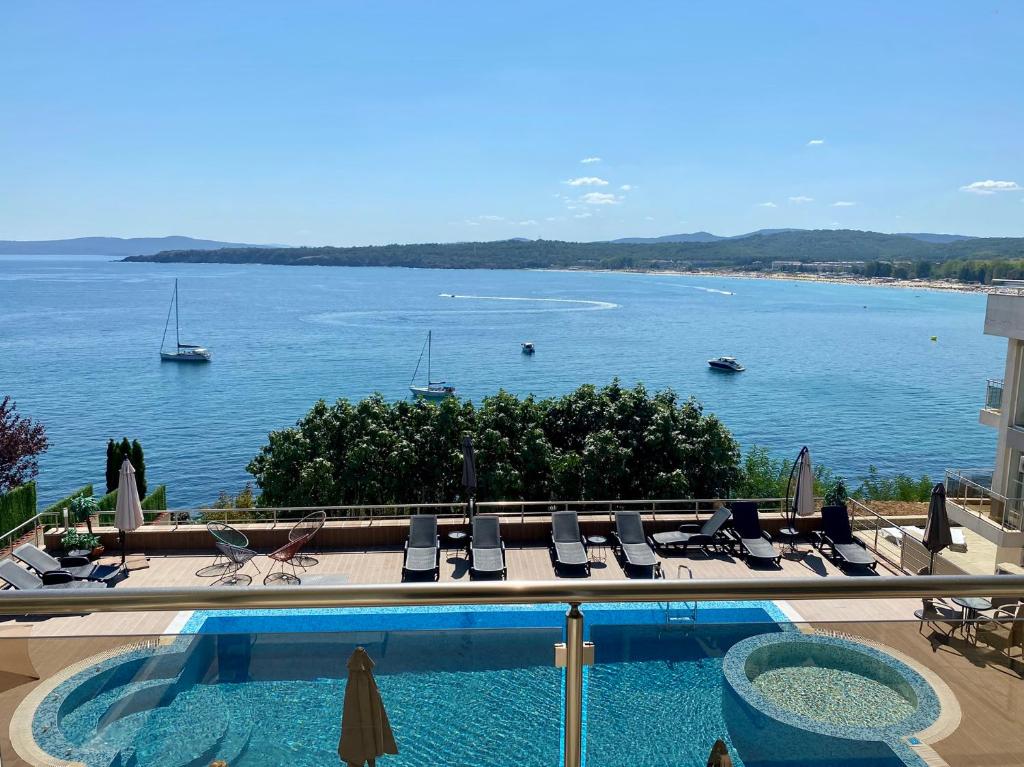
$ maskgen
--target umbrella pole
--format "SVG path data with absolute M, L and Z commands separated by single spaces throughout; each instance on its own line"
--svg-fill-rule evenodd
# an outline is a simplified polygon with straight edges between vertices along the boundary
M 128 576 L 128 571 L 126 565 L 126 544 L 127 536 L 126 532 L 122 530 L 119 534 L 121 545 L 121 568 L 125 571 L 125 575 Z

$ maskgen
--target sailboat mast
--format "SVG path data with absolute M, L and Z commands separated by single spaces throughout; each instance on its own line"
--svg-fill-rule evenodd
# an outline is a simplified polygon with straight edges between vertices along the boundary
M 427 351 L 428 355 L 428 387 L 432 382 L 431 365 L 431 361 L 432 331 L 428 331 L 428 347 Z
M 178 282 L 176 277 L 175 282 L 174 296 L 176 329 L 176 345 L 180 348 L 179 318 L 178 303 Z

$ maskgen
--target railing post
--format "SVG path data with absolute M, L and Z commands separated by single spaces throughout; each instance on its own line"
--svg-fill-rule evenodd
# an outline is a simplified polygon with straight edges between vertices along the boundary
M 583 694 L 584 638 L 583 614 L 580 610 L 580 602 L 570 603 L 566 616 L 566 666 L 564 767 L 581 767 L 582 759 L 582 716 Z

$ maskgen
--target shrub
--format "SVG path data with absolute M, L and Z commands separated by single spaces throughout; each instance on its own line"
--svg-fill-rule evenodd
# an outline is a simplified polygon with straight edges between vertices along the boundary
M 118 490 L 114 488 L 114 490 L 106 494 L 97 501 L 99 511 L 114 511 L 116 508 Z
M 0 496 L 0 533 L 4 533 L 14 529 L 35 515 L 37 499 L 36 494 L 36 486 L 34 482 L 27 482 Z
M 52 504 L 44 509 L 42 513 L 60 513 L 65 508 L 70 508 L 71 502 L 76 498 L 82 496 L 93 496 L 93 484 L 87 484 L 66 497 Z
M 155 490 L 141 501 L 141 508 L 145 511 L 162 511 L 167 509 L 166 485 L 159 485 Z
M 98 502 L 90 495 L 81 495 L 72 499 L 69 508 L 70 514 L 75 524 L 84 522 L 90 535 L 92 533 L 91 521 L 93 515 L 99 511 Z

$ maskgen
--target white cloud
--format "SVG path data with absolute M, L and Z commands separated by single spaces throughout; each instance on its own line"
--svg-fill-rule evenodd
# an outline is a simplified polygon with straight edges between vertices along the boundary
M 538 221 L 531 219 L 518 222 L 518 226 L 532 226 L 537 225 Z
M 825 139 L 812 139 L 807 142 L 807 146 L 819 146 L 825 143 Z
M 776 208 L 778 206 L 773 202 L 768 201 L 770 202 L 762 202 L 757 204 L 758 207 L 772 208 Z
M 645 216 L 645 220 L 649 221 L 653 221 L 656 219 L 652 216 Z
M 563 217 L 557 216 L 550 216 L 545 218 L 545 221 L 550 222 L 558 221 L 563 219 Z
M 491 215 L 480 215 L 475 218 L 482 221 L 493 221 L 491 222 L 501 221 L 505 220 L 503 216 Z
M 583 164 L 589 164 L 598 163 L 602 161 L 602 157 L 593 156 L 588 157 L 584 158 L 580 161 Z
M 977 194 L 990 195 L 999 192 L 1020 192 L 1023 188 L 1017 182 L 1012 181 L 983 180 L 985 181 L 977 181 L 967 185 L 959 187 L 961 191 Z
M 573 218 L 582 219 L 588 218 L 592 216 L 592 214 L 588 212 L 584 212 L 584 213 L 575 214 Z
M 592 205 L 611 205 L 618 204 L 622 198 L 610 193 L 592 192 L 583 195 L 580 199 L 584 203 Z
M 806 196 L 801 195 L 797 196 L 792 196 L 788 198 L 790 202 L 798 204 L 813 202 L 813 198 Z
M 590 176 L 584 176 L 570 179 L 564 182 L 567 185 L 576 187 L 583 186 L 607 186 L 609 182 L 601 178 Z
M 853 207 L 858 203 L 851 201 L 837 201 L 831 204 L 834 207 Z
M 620 190 L 623 191 L 630 191 L 634 189 L 633 185 L 627 184 L 625 184 L 620 186 Z

